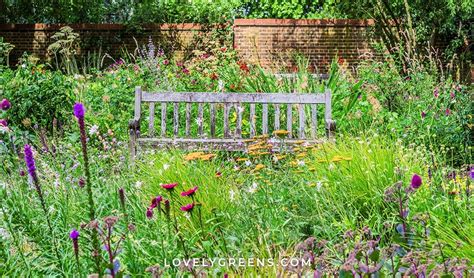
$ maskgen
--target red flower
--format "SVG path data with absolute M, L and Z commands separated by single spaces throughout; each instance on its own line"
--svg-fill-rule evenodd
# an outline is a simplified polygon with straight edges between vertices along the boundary
M 242 71 L 249 72 L 249 69 L 246 63 L 241 61 L 238 61 L 237 63 Z
M 218 79 L 218 75 L 216 73 L 212 73 L 210 76 L 211 79 L 213 80 L 217 80 Z
M 337 62 L 339 65 L 343 65 L 345 61 L 342 57 L 339 57 Z
M 182 192 L 181 195 L 182 196 L 190 196 L 194 195 L 198 188 L 197 186 L 187 191 Z
M 189 203 L 191 204 L 188 204 L 184 206 L 183 206 L 180 208 L 181 210 L 186 212 L 190 212 L 192 211 L 194 207 L 194 203 Z
M 222 173 L 220 172 L 216 172 L 215 177 L 221 177 L 222 175 Z
M 179 184 L 177 183 L 173 183 L 169 184 L 163 184 L 162 187 L 163 188 L 167 190 L 173 190 L 174 188 L 175 187 Z

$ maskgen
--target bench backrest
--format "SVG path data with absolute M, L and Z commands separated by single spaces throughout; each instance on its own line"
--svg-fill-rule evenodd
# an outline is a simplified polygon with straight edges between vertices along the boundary
M 135 121 L 139 128 L 142 111 L 142 103 L 149 103 L 148 138 L 162 139 L 179 138 L 191 138 L 191 125 L 197 125 L 197 137 L 202 140 L 211 139 L 218 143 L 216 122 L 223 122 L 221 139 L 232 139 L 251 138 L 257 135 L 270 134 L 274 131 L 282 129 L 290 131 L 287 138 L 310 140 L 317 138 L 318 114 L 318 105 L 324 105 L 324 119 L 328 137 L 332 135 L 331 96 L 330 90 L 320 93 L 305 94 L 301 93 L 244 93 L 170 92 L 161 92 L 155 93 L 142 91 L 140 86 L 135 89 Z M 160 127 L 159 135 L 155 133 L 155 119 L 156 109 L 161 110 L 159 121 L 156 125 Z M 293 127 L 293 118 L 296 107 L 297 126 Z M 286 114 L 286 124 L 281 121 L 281 113 Z M 192 105 L 197 106 L 197 113 L 192 113 Z M 247 125 L 248 130 L 242 131 L 244 121 Z M 230 115 L 233 115 L 232 124 L 230 122 Z M 167 122 L 172 122 L 172 126 L 167 126 Z M 208 118 L 204 116 L 204 109 Z M 197 114 L 193 119 L 192 114 Z M 172 113 L 166 112 L 172 109 Z M 268 113 L 273 114 L 270 118 Z M 207 131 L 204 127 L 206 122 Z M 219 108 L 223 110 L 218 113 Z M 156 104 L 161 104 L 158 108 Z M 268 123 L 271 118 L 272 123 Z M 184 122 L 184 126 L 179 124 Z

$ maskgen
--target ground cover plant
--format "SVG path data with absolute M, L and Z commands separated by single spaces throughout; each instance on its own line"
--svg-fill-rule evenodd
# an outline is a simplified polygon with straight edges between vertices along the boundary
M 407 277 L 472 276 L 474 255 L 472 201 L 474 174 L 472 158 L 472 87 L 458 83 L 426 66 L 407 73 L 400 73 L 391 61 L 373 61 L 360 66 L 356 75 L 347 69 L 343 57 L 334 60 L 327 81 L 311 77 L 314 70 L 302 57 L 296 58 L 295 79 L 284 79 L 265 69 L 240 61 L 234 51 L 216 43 L 206 51 L 196 51 L 188 61 L 175 60 L 151 42 L 126 59 L 119 59 L 107 69 L 83 75 L 68 75 L 25 57 L 17 69 L 1 68 L 0 79 L 1 118 L 0 241 L 0 276 L 85 276 L 90 275 L 171 277 L 176 276 L 204 277 L 275 276 L 332 276 L 351 277 L 400 276 Z M 127 123 L 133 113 L 134 88 L 137 84 L 150 91 L 298 92 L 317 93 L 329 87 L 333 93 L 333 113 L 338 125 L 337 140 L 314 145 L 302 143 L 279 152 L 271 152 L 272 141 L 285 140 L 288 131 L 282 130 L 249 140 L 246 152 L 187 152 L 176 150 L 143 150 L 134 165 L 129 161 Z M 243 267 L 228 261 L 207 266 L 197 258 L 210 262 L 219 258 L 255 258 L 254 266 Z

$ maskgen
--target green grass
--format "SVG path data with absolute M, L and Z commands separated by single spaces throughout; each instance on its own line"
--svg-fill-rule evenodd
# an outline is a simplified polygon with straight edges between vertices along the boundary
M 347 230 L 360 231 L 367 225 L 373 234 L 381 237 L 380 246 L 384 247 L 399 241 L 395 226 L 398 222 L 396 205 L 384 201 L 384 190 L 401 179 L 407 187 L 414 172 L 420 174 L 424 181 L 422 187 L 410 196 L 408 224 L 419 232 L 421 225 L 412 218 L 418 214 L 429 214 L 430 237 L 422 238 L 415 232 L 412 245 L 402 244 L 408 249 L 428 251 L 442 247 L 443 254 L 432 259 L 439 261 L 444 257 L 474 258 L 473 219 L 469 212 L 473 200 L 447 194 L 439 185 L 447 182 L 437 175 L 441 181 L 428 183 L 427 171 L 430 161 L 422 149 L 411 149 L 380 136 L 365 137 L 339 137 L 336 144 L 328 143 L 291 155 L 277 162 L 267 155 L 251 157 L 247 154 L 216 153 L 216 157 L 209 161 L 186 161 L 184 152 L 159 150 L 143 153 L 134 168 L 121 158 L 127 154 L 119 147 L 105 153 L 92 148 L 91 170 L 93 177 L 94 196 L 100 218 L 111 215 L 118 216 L 119 220 L 115 227 L 115 241 L 122 233 L 126 236 L 119 256 L 122 273 L 135 277 L 144 275 L 146 268 L 177 258 L 189 257 L 196 258 L 231 257 L 278 258 L 297 255 L 296 245 L 309 237 L 327 241 L 328 260 L 338 267 L 345 261 L 337 246 L 343 241 L 343 235 Z M 54 229 L 52 236 L 48 232 L 36 193 L 29 184 L 26 176 L 20 177 L 17 172 L 2 176 L 2 221 L 0 225 L 10 236 L 0 238 L 0 276 L 67 276 L 76 271 L 72 243 L 68 236 L 73 227 L 82 233 L 79 239 L 81 268 L 84 272 L 93 273 L 87 230 L 79 226 L 88 222 L 87 195 L 84 188 L 79 188 L 77 181 L 82 175 L 82 164 L 73 167 L 81 152 L 69 144 L 63 143 L 55 157 L 39 153 L 36 157 L 41 180 Z M 158 195 L 171 200 L 171 223 L 156 211 L 153 219 L 147 219 L 145 213 L 153 197 Z M 280 266 L 263 268 L 213 268 L 210 275 L 233 273 L 244 275 L 269 274 L 284 271 Z M 178 208 L 192 201 L 190 197 L 179 197 L 179 193 L 198 185 L 195 202 L 200 203 L 189 217 Z M 121 210 L 117 191 L 122 187 L 126 190 L 126 212 Z M 160 185 L 173 182 L 179 183 L 172 197 Z M 51 244 L 53 238 L 58 245 L 62 259 L 61 263 L 56 261 Z M 183 272 L 176 268 L 165 268 L 167 276 Z M 235 158 L 249 157 L 252 164 L 247 166 Z M 256 164 L 266 165 L 262 170 L 254 171 Z M 128 232 L 127 224 L 134 224 L 134 232 Z M 330 162 L 340 156 L 343 160 Z M 22 160 L 16 162 L 24 169 Z

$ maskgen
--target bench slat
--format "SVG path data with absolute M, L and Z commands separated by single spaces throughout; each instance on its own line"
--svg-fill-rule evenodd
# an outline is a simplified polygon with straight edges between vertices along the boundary
M 174 125 L 173 129 L 173 133 L 176 138 L 178 136 L 179 128 L 179 103 L 177 102 L 174 103 L 173 118 L 173 125 Z
M 167 109 L 167 105 L 166 103 L 162 103 L 161 106 L 161 137 L 166 137 L 166 119 Z
M 274 130 L 279 130 L 280 128 L 280 106 L 279 104 L 275 104 L 274 107 Z
M 216 124 L 215 118 L 216 120 L 215 111 L 215 105 L 216 104 L 212 103 L 210 105 L 210 129 L 211 137 L 215 137 L 215 122 Z
M 316 104 L 312 104 L 311 107 L 311 118 L 312 122 L 311 129 L 311 136 L 313 139 L 316 138 L 317 134 L 317 106 Z
M 262 133 L 263 135 L 268 134 L 268 103 L 267 105 L 266 103 L 262 105 Z
M 149 130 L 148 132 L 150 137 L 154 136 L 154 128 L 155 110 L 155 103 L 150 103 L 149 110 Z
M 243 107 L 240 103 L 238 104 L 237 105 L 237 109 L 236 107 L 237 112 L 237 116 L 236 133 L 236 137 L 238 138 L 242 138 L 242 117 L 244 110 L 244 105 Z
M 298 137 L 301 139 L 305 139 L 305 114 L 304 105 L 300 104 L 298 104 L 299 120 L 299 126 Z
M 256 133 L 256 123 L 255 108 L 255 104 L 251 103 L 253 104 L 250 104 L 250 138 L 254 137 Z
M 190 135 L 191 117 L 191 103 L 186 103 L 186 112 L 185 133 L 186 137 L 189 137 Z
M 147 102 L 180 102 L 203 103 L 261 103 L 286 104 L 290 103 L 311 104 L 319 103 L 323 104 L 326 102 L 325 95 L 317 93 L 305 94 L 295 93 L 291 94 L 285 93 L 219 93 L 197 92 L 157 92 L 159 93 L 142 92 L 142 101 Z
M 288 104 L 287 107 L 287 131 L 289 132 L 288 137 L 289 138 L 293 137 L 292 136 L 292 104 Z
M 198 106 L 198 116 L 197 120 L 198 126 L 198 135 L 201 137 L 203 137 L 203 103 L 199 103 Z
M 229 138 L 230 136 L 229 121 L 230 103 L 225 103 L 224 106 L 224 138 Z

